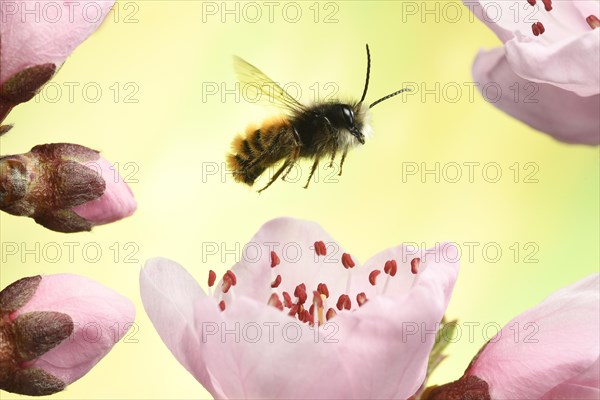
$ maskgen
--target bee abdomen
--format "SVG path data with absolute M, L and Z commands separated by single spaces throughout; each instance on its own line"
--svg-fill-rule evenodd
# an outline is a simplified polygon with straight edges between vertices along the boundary
M 269 166 L 285 157 L 289 154 L 290 138 L 292 131 L 292 127 L 289 121 L 282 116 L 266 121 L 259 127 L 251 125 L 246 129 L 245 133 L 237 136 L 232 143 L 232 153 L 228 154 L 227 159 L 228 166 L 233 172 L 234 179 L 239 182 L 242 182 L 251 186 L 254 182 Z

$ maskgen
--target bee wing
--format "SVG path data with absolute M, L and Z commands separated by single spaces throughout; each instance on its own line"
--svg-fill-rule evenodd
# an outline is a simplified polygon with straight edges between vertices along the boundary
M 299 102 L 274 81 L 256 67 L 239 57 L 234 56 L 234 68 L 239 80 L 243 87 L 243 94 L 255 99 L 266 95 L 269 100 L 279 106 L 295 112 L 302 112 L 306 111 L 306 107 Z

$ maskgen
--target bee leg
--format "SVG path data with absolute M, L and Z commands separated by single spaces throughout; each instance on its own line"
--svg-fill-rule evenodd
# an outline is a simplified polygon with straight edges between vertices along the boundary
M 309 185 L 313 175 L 315 172 L 318 166 L 320 159 L 318 158 L 316 158 L 311 169 L 311 171 L 305 186 L 304 185 L 305 190 Z
M 339 176 L 343 175 L 342 174 L 342 168 L 348 152 L 347 148 L 346 151 L 345 149 L 341 158 L 340 167 L 340 171 L 338 175 Z
M 289 159 L 288 159 L 290 163 L 288 168 L 287 170 L 282 177 L 283 182 L 286 178 L 288 174 L 289 174 L 298 158 L 300 153 L 300 146 L 296 146 L 293 150 L 291 155 Z
M 291 163 L 291 159 L 289 157 L 284 163 L 277 171 L 273 176 L 266 186 L 259 190 L 258 189 L 258 193 L 260 193 L 265 190 L 274 183 L 277 179 L 289 165 Z

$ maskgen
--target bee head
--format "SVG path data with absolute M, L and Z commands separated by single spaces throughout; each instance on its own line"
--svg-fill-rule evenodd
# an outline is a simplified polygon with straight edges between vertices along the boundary
M 365 144 L 365 136 L 361 131 L 361 127 L 356 118 L 355 111 L 352 106 L 345 104 L 338 103 L 333 105 L 326 113 L 326 117 L 332 126 L 346 130 L 362 144 Z

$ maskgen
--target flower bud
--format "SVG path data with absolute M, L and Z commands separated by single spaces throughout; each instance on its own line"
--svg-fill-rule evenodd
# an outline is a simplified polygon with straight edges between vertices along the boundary
M 135 311 L 130 301 L 102 285 L 83 277 L 75 275 L 57 275 L 28 277 L 13 283 L 0 292 L 0 389 L 26 395 L 48 395 L 62 390 L 68 385 L 84 375 L 111 350 L 112 346 L 125 334 L 133 322 Z
M 107 160 L 102 158 L 97 151 L 79 145 L 59 143 L 35 146 L 29 153 L 0 157 L 0 209 L 14 215 L 31 217 L 38 223 L 49 229 L 61 232 L 70 232 L 89 231 L 93 226 L 113 222 L 133 214 L 136 208 L 136 202 L 130 189 Z

